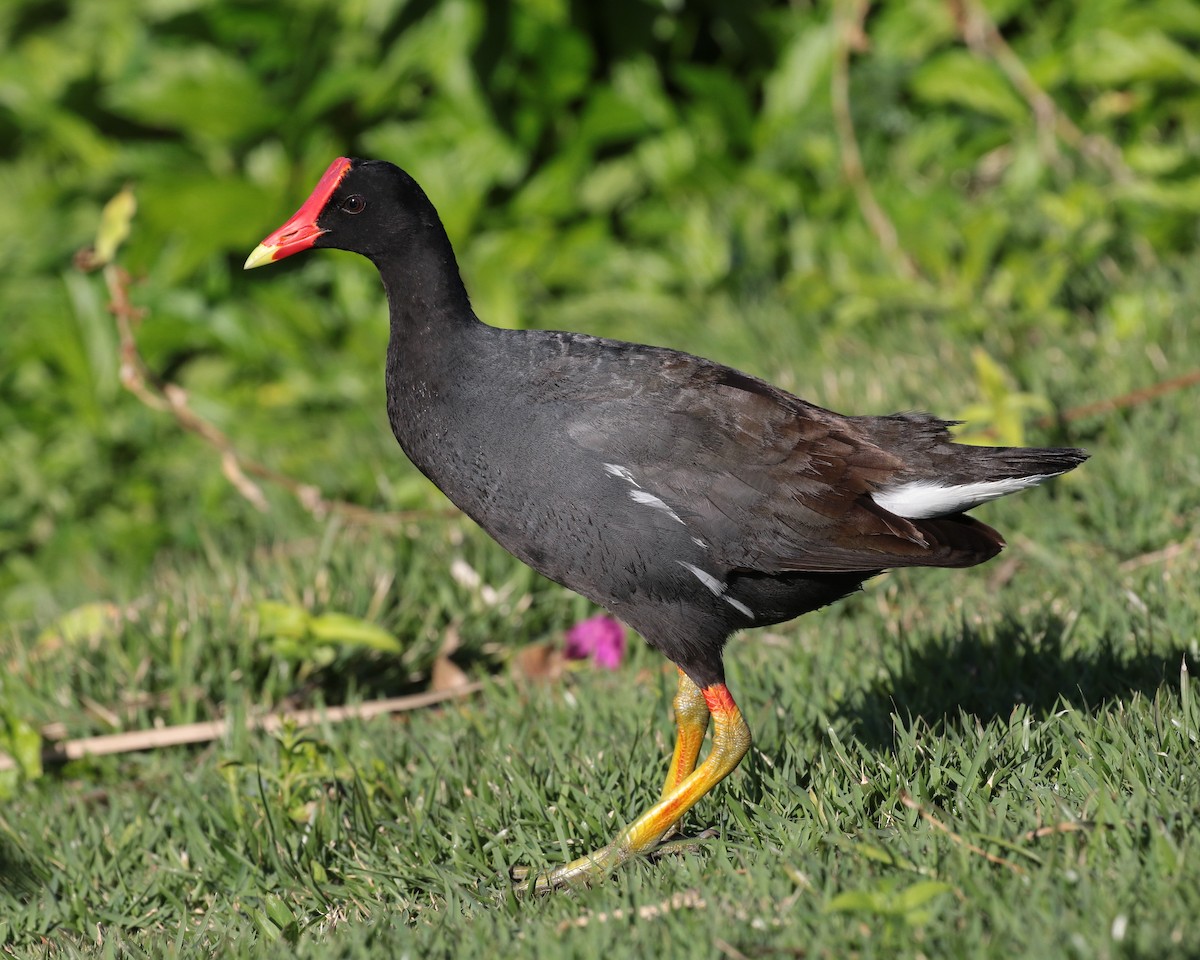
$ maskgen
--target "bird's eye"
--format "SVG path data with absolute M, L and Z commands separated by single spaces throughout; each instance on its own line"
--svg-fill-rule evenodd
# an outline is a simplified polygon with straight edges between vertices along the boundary
M 356 214 L 360 213 L 365 209 L 366 203 L 362 196 L 358 195 L 351 195 L 344 200 L 340 205 L 340 209 L 349 214 Z

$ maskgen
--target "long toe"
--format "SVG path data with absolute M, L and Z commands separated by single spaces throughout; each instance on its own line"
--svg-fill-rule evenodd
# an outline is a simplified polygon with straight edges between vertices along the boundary
M 512 871 L 513 878 L 521 881 L 516 888 L 519 893 L 543 894 L 565 887 L 582 887 L 605 878 L 631 854 L 628 849 L 622 850 L 616 842 L 547 872 L 531 875 L 529 868 L 517 868 Z
M 724 683 L 718 683 L 700 691 L 714 726 L 712 747 L 706 759 L 648 810 L 630 824 L 606 847 L 531 879 L 527 875 L 519 890 L 539 893 L 570 885 L 583 885 L 605 877 L 626 860 L 653 851 L 691 807 L 708 793 L 738 765 L 750 746 L 750 731 Z M 678 749 L 672 769 L 680 765 Z

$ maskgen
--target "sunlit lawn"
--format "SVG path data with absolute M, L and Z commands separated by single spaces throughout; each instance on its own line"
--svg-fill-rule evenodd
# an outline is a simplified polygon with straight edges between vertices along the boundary
M 1009 535 L 1009 551 L 989 566 L 961 572 L 917 571 L 882 577 L 845 603 L 792 624 L 735 638 L 728 651 L 730 682 L 757 737 L 747 763 L 687 819 L 694 846 L 629 867 L 594 889 L 528 901 L 514 897 L 506 874 L 516 864 L 551 865 L 601 842 L 656 795 L 670 744 L 671 670 L 638 642 L 616 673 L 582 667 L 542 680 L 521 679 L 513 652 L 552 641 L 590 610 L 580 600 L 524 570 L 461 519 L 421 519 L 393 533 L 282 513 L 270 538 L 205 527 L 197 552 L 166 556 L 129 597 L 113 597 L 124 617 L 89 636 L 56 636 L 53 621 L 10 625 L 0 637 L 1 688 L 9 713 L 80 736 L 229 715 L 234 731 L 214 744 L 75 762 L 22 785 L 0 807 L 0 943 L 21 956 L 264 956 L 396 955 L 697 956 L 1195 956 L 1200 937 L 1200 710 L 1196 688 L 1200 566 L 1195 547 L 1200 439 L 1195 393 L 1182 393 L 1031 433 L 1030 440 L 1085 444 L 1095 458 L 1070 479 L 979 512 Z M 830 406 L 867 412 L 926 405 L 950 416 L 979 399 L 969 344 L 941 336 L 937 319 L 906 321 L 867 347 L 849 335 L 826 336 L 814 350 L 783 335 L 768 353 L 753 332 L 782 315 L 763 305 L 721 313 L 697 328 L 696 348 L 772 377 Z M 1156 349 L 1166 346 L 1177 370 L 1200 364 L 1192 328 L 1197 298 L 1186 284 L 1137 341 L 1051 332 L 1027 361 L 1029 381 L 1062 408 L 1110 397 L 1156 379 Z M 357 701 L 426 687 L 430 665 L 452 633 L 459 666 L 488 682 L 476 696 L 392 718 L 247 734 L 238 718 L 270 708 Z M 333 644 L 304 652 L 263 634 L 261 602 L 363 618 L 394 634 L 405 648 L 400 657 Z M 469 565 L 496 594 L 451 575 L 456 560 Z M 314 443 L 331 426 L 313 420 Z

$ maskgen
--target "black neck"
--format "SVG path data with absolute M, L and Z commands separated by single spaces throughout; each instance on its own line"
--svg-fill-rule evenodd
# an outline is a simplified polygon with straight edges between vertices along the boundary
M 390 327 L 385 377 L 389 419 L 393 432 L 410 459 L 428 476 L 436 476 L 446 408 L 443 393 L 456 382 L 477 338 L 477 333 L 487 329 L 474 315 L 450 245 L 439 225 L 422 240 L 373 260 L 379 270 L 388 299 Z
M 392 327 L 412 331 L 423 328 L 467 325 L 477 323 L 450 244 L 439 224 L 440 242 L 429 243 L 430 237 L 408 245 L 404 250 L 391 252 L 384 258 L 375 259 L 387 296 Z

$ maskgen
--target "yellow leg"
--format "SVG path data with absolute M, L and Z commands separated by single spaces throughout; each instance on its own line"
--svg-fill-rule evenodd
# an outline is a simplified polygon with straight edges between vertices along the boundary
M 714 728 L 711 750 L 704 761 L 673 787 L 653 806 L 629 825 L 607 846 L 525 883 L 539 893 L 572 883 L 585 883 L 605 876 L 626 860 L 651 850 L 689 809 L 735 769 L 749 748 L 751 740 L 750 731 L 725 685 L 721 682 L 700 691 Z M 672 775 L 680 774 L 687 763 L 692 740 L 688 739 L 684 748 L 677 744 L 670 770 Z M 691 718 L 680 725 L 681 739 L 685 730 L 690 734 L 697 730 L 696 709 L 693 705 L 685 714 Z M 687 705 L 692 699 L 680 681 L 680 690 Z
M 677 691 L 673 703 L 677 735 L 674 751 L 660 798 L 664 799 L 693 772 L 710 719 L 710 713 L 702 691 L 683 671 L 679 670 Z
M 664 799 L 693 772 L 710 721 L 710 713 L 702 691 L 683 671 L 679 669 L 677 690 L 673 703 L 677 735 L 673 755 L 659 799 Z M 662 839 L 666 839 L 678 833 L 683 820 L 679 820 L 667 830 Z

